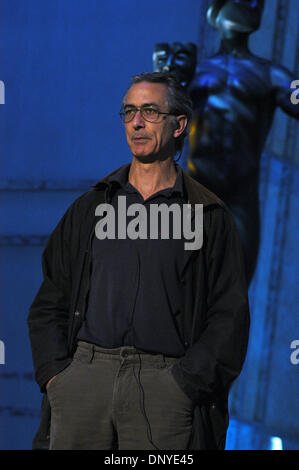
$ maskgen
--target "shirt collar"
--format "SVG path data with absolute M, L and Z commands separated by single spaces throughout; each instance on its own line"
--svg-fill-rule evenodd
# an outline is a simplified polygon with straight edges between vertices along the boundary
M 132 192 L 132 190 L 136 191 L 134 187 L 130 184 L 128 180 L 128 176 L 130 168 L 130 163 L 124 165 L 115 173 L 109 178 L 109 182 L 120 186 L 128 192 Z M 163 192 L 164 195 L 170 197 L 173 193 L 177 193 L 184 197 L 184 189 L 182 169 L 179 165 L 175 163 L 177 173 L 177 177 L 174 186 L 170 188 L 166 188 Z

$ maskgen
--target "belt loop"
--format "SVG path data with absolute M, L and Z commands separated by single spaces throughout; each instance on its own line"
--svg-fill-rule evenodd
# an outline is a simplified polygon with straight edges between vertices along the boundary
M 90 354 L 89 363 L 92 363 L 94 357 L 94 353 L 95 349 L 94 345 L 92 344 L 90 348 Z
M 167 364 L 166 358 L 164 354 L 162 354 L 163 361 L 162 368 L 164 368 L 168 365 Z

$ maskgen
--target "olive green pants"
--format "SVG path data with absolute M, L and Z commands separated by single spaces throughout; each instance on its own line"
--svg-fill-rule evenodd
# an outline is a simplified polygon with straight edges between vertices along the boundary
M 50 449 L 73 449 L 108 450 L 112 449 L 127 450 L 186 450 L 191 437 L 193 410 L 193 403 L 177 384 L 170 371 L 171 367 L 177 359 L 164 356 L 160 354 L 149 354 L 138 351 L 133 347 L 124 347 L 113 349 L 105 349 L 85 342 L 79 341 L 72 363 L 55 377 L 49 386 L 47 392 L 51 408 Z

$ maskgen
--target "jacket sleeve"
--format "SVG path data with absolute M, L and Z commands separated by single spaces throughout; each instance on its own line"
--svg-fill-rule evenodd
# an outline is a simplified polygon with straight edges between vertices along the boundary
M 219 205 L 215 210 L 209 211 L 204 220 L 204 230 L 207 235 L 202 248 L 206 274 L 205 290 L 204 295 L 206 308 L 204 329 L 192 346 L 187 350 L 185 355 L 173 366 L 172 371 L 175 379 L 188 396 L 195 402 L 202 402 L 211 400 L 220 393 L 229 388 L 235 378 L 240 374 L 247 350 L 249 327 L 249 308 L 242 249 L 234 220 L 229 211 Z M 197 288 L 202 291 L 201 286 Z
M 59 223 L 51 235 L 47 244 L 43 252 L 42 259 L 43 281 L 35 298 L 29 310 L 28 323 L 32 354 L 36 380 L 42 392 L 45 392 L 45 386 L 49 379 L 65 368 L 71 361 L 68 352 L 67 342 L 70 304 L 71 278 L 70 253 L 70 239 L 72 227 L 71 224 L 73 206 L 71 206 Z

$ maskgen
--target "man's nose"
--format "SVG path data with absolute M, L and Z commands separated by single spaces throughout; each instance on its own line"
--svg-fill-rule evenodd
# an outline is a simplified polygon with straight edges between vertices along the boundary
M 137 110 L 137 111 L 133 119 L 133 124 L 134 128 L 136 128 L 145 127 L 145 123 L 140 111 L 141 110 Z

